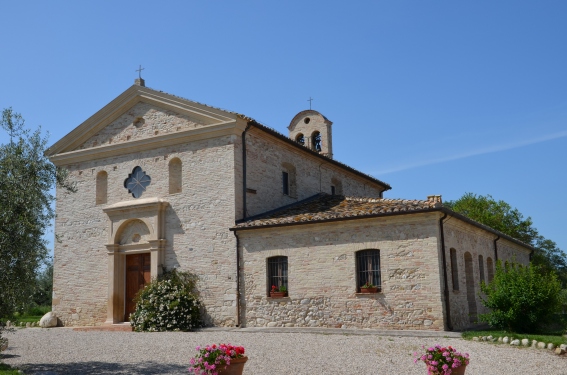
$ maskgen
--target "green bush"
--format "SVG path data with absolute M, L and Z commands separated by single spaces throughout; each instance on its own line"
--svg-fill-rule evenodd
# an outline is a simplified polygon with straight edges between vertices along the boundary
M 196 277 L 186 272 L 178 272 L 174 270 L 151 282 L 142 289 L 135 298 L 136 304 L 136 309 L 130 316 L 130 322 L 136 331 L 188 331 L 202 326 L 200 314 L 201 305 L 195 292 Z
M 489 284 L 481 283 L 481 290 L 485 295 L 480 296 L 484 305 L 490 309 L 491 313 L 479 315 L 479 321 L 487 322 L 490 326 L 500 329 L 504 329 L 512 332 L 533 333 L 539 332 L 554 320 L 554 314 L 559 313 L 561 308 L 561 300 L 560 296 L 561 286 L 554 272 L 545 273 L 539 266 L 524 266 L 513 263 L 504 267 L 498 260 L 494 278 Z

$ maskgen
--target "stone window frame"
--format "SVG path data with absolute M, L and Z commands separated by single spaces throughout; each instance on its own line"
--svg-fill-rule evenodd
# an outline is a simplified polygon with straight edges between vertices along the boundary
M 182 192 L 182 178 L 183 164 L 180 158 L 175 157 L 170 160 L 168 164 L 169 184 L 169 194 L 176 194 Z
M 282 171 L 282 194 L 293 198 L 297 198 L 297 175 L 296 168 L 293 164 L 286 162 L 281 163 Z M 287 179 L 287 185 L 286 182 L 286 177 Z
M 479 272 L 480 282 L 485 281 L 484 262 L 483 256 L 481 255 L 478 256 L 479 266 Z
M 458 266 L 456 250 L 457 249 L 451 248 L 450 249 L 450 263 L 451 267 L 452 283 L 453 291 L 459 291 L 458 267 Z
M 356 279 L 356 291 L 358 292 L 363 284 L 369 281 L 378 288 L 378 292 L 382 292 L 381 275 L 381 268 L 380 249 L 363 249 L 365 250 L 360 250 L 355 253 Z M 370 277 L 373 280 L 369 280 Z
M 97 173 L 96 178 L 96 184 L 95 201 L 96 205 L 106 204 L 108 199 L 108 173 L 103 170 Z
M 488 283 L 489 283 L 493 280 L 494 276 L 494 268 L 493 261 L 491 257 L 487 257 L 487 261 L 486 259 L 487 265 L 487 271 Z
M 288 256 L 273 256 L 266 259 L 266 287 L 267 295 L 269 298 L 272 285 L 274 285 L 278 288 L 282 285 L 286 287 L 289 296 L 289 286 L 288 281 L 289 269 Z
M 311 134 L 311 148 L 313 151 L 321 153 L 322 152 L 323 144 L 322 136 L 320 131 L 316 130 Z
M 334 177 L 332 178 L 331 179 L 331 191 L 332 195 L 343 195 L 343 189 L 342 182 L 339 178 L 335 177 Z M 334 193 L 333 190 L 333 186 L 334 188 Z

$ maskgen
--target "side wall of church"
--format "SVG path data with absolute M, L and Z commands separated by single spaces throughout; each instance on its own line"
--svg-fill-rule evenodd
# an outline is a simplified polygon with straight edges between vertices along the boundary
M 404 215 L 379 218 L 239 231 L 241 262 L 243 269 L 241 276 L 242 290 L 241 308 L 242 324 L 247 327 L 325 327 L 444 330 L 443 311 L 438 243 L 438 213 L 418 215 Z M 357 250 L 376 249 L 380 251 L 380 264 L 382 291 L 376 294 L 357 294 L 356 257 Z M 286 256 L 288 264 L 288 297 L 281 299 L 270 298 L 267 276 L 267 259 L 274 256 Z
M 151 182 L 140 199 L 158 197 L 170 202 L 165 214 L 165 238 L 167 242 L 165 253 L 165 266 L 169 269 L 176 267 L 196 273 L 200 278 L 199 287 L 206 310 L 207 324 L 234 325 L 236 312 L 236 273 L 235 236 L 227 229 L 234 225 L 235 210 L 234 205 L 234 144 L 236 136 L 227 135 L 222 137 L 134 153 L 103 160 L 96 160 L 68 165 L 71 177 L 77 184 L 78 192 L 70 194 L 57 190 L 57 214 L 55 231 L 60 241 L 55 243 L 54 260 L 54 290 L 53 309 L 66 325 L 98 325 L 106 320 L 107 310 L 109 263 L 105 244 L 109 244 L 110 221 L 103 209 L 115 203 L 135 200 L 122 185 L 135 166 L 140 166 L 151 178 Z M 174 158 L 180 158 L 182 173 L 181 192 L 169 193 L 169 162 Z M 107 203 L 97 205 L 95 199 L 97 174 L 102 171 L 107 173 Z
M 252 130 L 246 133 L 247 161 L 247 189 L 253 189 L 255 193 L 247 193 L 247 216 L 255 215 L 299 201 L 321 192 L 331 193 L 331 185 L 335 186 L 336 194 L 351 196 L 380 197 L 381 188 L 371 182 L 302 151 L 258 130 Z M 284 194 L 282 172 L 288 172 L 290 189 L 289 194 Z
M 488 309 L 482 304 L 479 296 L 481 279 L 488 283 L 496 268 L 496 261 L 494 247 L 494 241 L 497 236 L 467 223 L 454 218 L 450 218 L 444 222 L 447 275 L 449 288 L 450 310 L 451 321 L 454 329 L 461 330 L 476 324 L 478 314 L 488 313 Z M 504 261 L 513 259 L 523 264 L 529 264 L 529 250 L 523 247 L 501 238 L 497 243 L 498 249 L 498 259 Z M 451 249 L 455 250 L 456 270 L 458 285 L 453 283 L 453 263 L 451 259 Z

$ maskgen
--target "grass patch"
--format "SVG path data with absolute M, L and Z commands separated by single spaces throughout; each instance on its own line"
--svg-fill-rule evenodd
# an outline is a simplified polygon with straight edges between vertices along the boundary
M 0 375 L 20 375 L 22 374 L 19 370 L 15 369 L 8 365 L 0 362 Z
M 466 331 L 462 333 L 462 337 L 468 340 L 472 340 L 473 337 L 484 336 L 493 336 L 494 338 L 503 337 L 509 336 L 510 340 L 517 339 L 521 340 L 525 338 L 530 340 L 530 344 L 534 340 L 539 342 L 552 343 L 557 346 L 563 344 L 567 344 L 567 337 L 563 336 L 560 334 L 550 334 L 546 335 L 540 334 L 523 334 L 508 332 L 501 330 L 480 330 L 476 331 Z
M 1 318 L 0 320 L 4 322 L 8 321 L 8 320 L 19 325 L 20 322 L 26 323 L 28 322 L 32 323 L 33 322 L 39 322 L 40 320 L 46 313 L 51 311 L 51 306 L 35 306 L 30 308 L 24 312 L 16 312 L 10 317 L 5 318 Z

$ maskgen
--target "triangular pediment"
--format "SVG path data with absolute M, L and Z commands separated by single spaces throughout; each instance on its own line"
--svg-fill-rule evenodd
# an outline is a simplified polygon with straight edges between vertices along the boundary
M 215 108 L 138 85 L 133 85 L 112 101 L 48 149 L 45 154 L 50 157 L 57 155 L 77 152 L 84 150 L 141 142 L 147 143 L 160 138 L 225 124 L 235 123 L 239 115 L 235 113 Z

